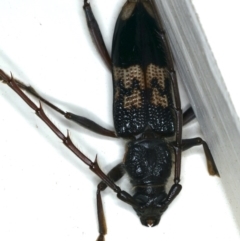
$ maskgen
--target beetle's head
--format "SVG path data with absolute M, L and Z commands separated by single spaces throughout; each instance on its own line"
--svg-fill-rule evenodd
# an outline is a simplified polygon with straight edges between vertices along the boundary
M 135 194 L 134 196 L 135 200 L 139 203 L 139 206 L 135 207 L 134 208 L 137 214 L 140 218 L 142 225 L 149 227 L 153 227 L 157 225 L 160 221 L 160 219 L 163 213 L 164 213 L 168 206 L 165 202 L 167 195 L 165 192 L 163 192 L 154 197 L 150 197 L 147 195 L 139 194 Z

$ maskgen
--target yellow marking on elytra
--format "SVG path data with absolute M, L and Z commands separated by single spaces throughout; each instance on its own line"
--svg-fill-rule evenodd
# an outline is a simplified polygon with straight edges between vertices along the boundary
M 130 96 L 124 96 L 124 108 L 129 109 L 132 107 L 140 108 L 142 105 L 142 99 L 140 90 L 148 89 L 152 91 L 151 98 L 151 103 L 156 106 L 161 106 L 165 109 L 168 105 L 167 95 L 161 95 L 160 91 L 155 87 L 152 86 L 152 80 L 155 79 L 162 90 L 166 89 L 165 88 L 165 82 L 168 77 L 168 72 L 166 68 L 161 68 L 158 66 L 153 64 L 149 64 L 146 70 L 145 77 L 143 71 L 139 65 L 135 65 L 128 68 L 124 68 L 116 67 L 113 68 L 113 72 L 114 80 L 117 81 L 121 80 L 123 84 L 126 89 L 131 88 L 134 80 L 139 82 L 140 91 L 135 88 Z M 120 94 L 119 88 L 120 87 L 116 88 L 115 97 L 116 101 L 119 97 L 119 92 Z M 145 84 L 145 79 L 146 81 L 146 87 Z
M 133 81 L 138 81 L 140 89 L 144 89 L 145 85 L 144 80 L 144 75 L 143 71 L 139 65 L 135 65 L 128 68 L 123 68 L 115 67 L 113 68 L 113 72 L 114 80 L 116 81 L 120 80 L 124 83 L 123 84 L 126 89 L 131 88 L 132 88 L 132 85 Z M 132 107 L 140 108 L 142 104 L 141 91 L 135 88 L 130 96 L 124 96 L 124 108 L 128 109 Z M 115 99 L 119 99 L 119 87 L 117 87 L 115 95 Z
M 168 106 L 168 102 L 167 97 L 166 95 L 162 95 L 156 87 L 152 87 L 152 80 L 155 79 L 156 79 L 158 84 L 163 91 L 165 88 L 165 82 L 168 76 L 168 72 L 167 72 L 166 68 L 161 68 L 158 66 L 151 64 L 147 67 L 146 76 L 146 78 L 147 88 L 152 90 L 152 94 L 151 103 L 157 106 L 161 106 L 164 108 Z
M 131 88 L 133 80 L 137 80 L 139 83 L 140 89 L 144 89 L 145 85 L 144 80 L 144 75 L 143 71 L 139 65 L 135 65 L 128 68 L 126 68 L 114 67 L 113 70 L 114 79 L 115 81 L 122 80 L 125 88 Z
M 124 96 L 124 108 L 126 109 L 130 109 L 132 107 L 140 108 L 142 104 L 141 95 L 140 91 L 136 89 L 134 89 L 133 93 L 129 96 Z
M 147 66 L 146 77 L 147 88 L 152 88 L 151 85 L 152 78 L 153 79 L 157 79 L 159 86 L 160 84 L 161 89 L 165 89 L 165 80 L 167 77 L 168 76 L 166 68 L 161 68 L 155 65 L 151 64 Z
M 166 108 L 168 106 L 168 102 L 167 97 L 166 95 L 160 96 L 160 94 L 158 90 L 156 89 L 158 88 L 153 88 L 152 92 L 152 96 L 151 100 L 152 104 L 157 105 L 155 106 L 159 106 L 159 105 L 163 107 L 164 108 Z

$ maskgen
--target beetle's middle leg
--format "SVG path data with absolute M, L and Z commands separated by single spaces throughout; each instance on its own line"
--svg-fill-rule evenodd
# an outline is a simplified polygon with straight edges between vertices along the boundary
M 112 68 L 112 64 L 111 59 L 105 45 L 100 29 L 92 11 L 91 7 L 87 0 L 84 0 L 84 4 L 83 8 L 85 12 L 87 23 L 92 39 L 98 51 L 105 63 L 109 69 L 110 71 Z
M 46 104 L 54 110 L 61 114 L 62 115 L 66 118 L 96 133 L 99 134 L 110 137 L 116 137 L 116 135 L 115 131 L 111 130 L 109 130 L 99 125 L 95 122 L 89 119 L 82 116 L 77 115 L 70 112 L 66 112 L 62 110 L 41 96 L 35 89 L 30 86 L 25 85 L 25 84 L 18 80 L 14 78 L 14 81 L 18 86 L 18 87 L 37 98 L 41 101 Z M 9 79 L 13 78 L 9 76 L 4 72 L 0 69 L 0 80 L 1 80 L 6 84 L 8 83 Z

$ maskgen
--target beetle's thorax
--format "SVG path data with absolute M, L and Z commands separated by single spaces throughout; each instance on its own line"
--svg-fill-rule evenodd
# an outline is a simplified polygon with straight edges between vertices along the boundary
M 164 139 L 160 139 L 154 138 L 152 139 L 144 139 L 136 140 L 132 141 L 127 144 L 127 150 L 125 156 L 124 165 L 127 173 L 128 173 L 131 182 L 136 189 L 143 187 L 147 187 L 147 191 L 153 191 L 157 188 L 160 188 L 166 184 L 167 180 L 170 175 L 172 166 L 172 150 Z

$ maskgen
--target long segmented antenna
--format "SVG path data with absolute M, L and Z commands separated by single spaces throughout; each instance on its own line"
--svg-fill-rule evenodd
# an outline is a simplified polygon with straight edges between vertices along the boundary
M 132 206 L 138 206 L 139 204 L 134 200 L 132 196 L 126 192 L 121 190 L 120 187 L 115 184 L 107 175 L 103 173 L 98 164 L 97 159 L 97 155 L 96 157 L 94 162 L 93 162 L 86 156 L 75 146 L 71 140 L 68 132 L 67 136 L 64 135 L 53 123 L 46 115 L 42 107 L 41 102 L 40 103 L 40 107 L 39 107 L 19 88 L 18 83 L 17 85 L 11 73 L 11 77 L 7 76 L 6 78 L 6 75 L 3 81 L 21 97 L 35 112 L 38 117 L 60 138 L 65 146 L 69 149 L 81 160 L 88 166 L 89 166 L 90 170 L 96 174 L 103 182 L 115 192 L 116 192 L 118 198 Z

